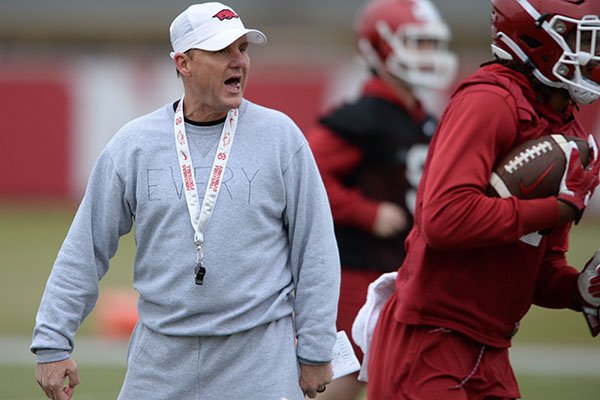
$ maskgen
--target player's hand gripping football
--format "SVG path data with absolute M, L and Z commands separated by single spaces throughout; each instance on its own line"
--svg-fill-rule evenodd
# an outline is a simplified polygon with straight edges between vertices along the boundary
M 585 168 L 581 162 L 577 145 L 572 141 L 568 142 L 569 148 L 566 153 L 566 168 L 560 184 L 558 199 L 574 208 L 576 212 L 575 224 L 577 224 L 581 218 L 590 198 L 599 182 L 600 162 L 598 155 L 598 145 L 591 134 L 588 138 L 588 143 L 590 151 L 590 162 Z
M 578 288 L 579 294 L 582 304 L 582 310 L 593 337 L 597 336 L 600 332 L 600 248 L 587 263 L 585 267 L 578 277 Z

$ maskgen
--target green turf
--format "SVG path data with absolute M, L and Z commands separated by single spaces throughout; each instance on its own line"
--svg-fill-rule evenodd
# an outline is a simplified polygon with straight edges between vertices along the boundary
M 518 376 L 522 399 L 529 400 L 598 400 L 600 397 L 600 382 L 598 378 L 586 377 L 549 377 L 526 375 Z
M 57 252 L 66 234 L 74 213 L 74 209 L 65 207 L 23 207 L 0 204 L 0 253 L 2 257 L 0 287 L 0 336 L 30 336 L 35 316 L 44 286 Z M 549 310 L 533 307 L 522 323 L 521 329 L 514 343 L 556 344 L 581 345 L 597 348 L 600 344 L 600 338 L 592 339 L 580 314 L 562 310 Z M 518 376 L 524 400 L 584 399 L 600 399 L 600 381 L 596 378 L 551 377 L 526 375 Z M 93 367 L 85 365 L 80 367 L 83 384 L 77 389 L 77 400 L 106 399 L 115 399 L 124 374 L 124 367 Z M 0 365 L 0 400 L 24 400 L 45 398 L 33 380 L 34 367 Z M 571 232 L 571 249 L 567 257 L 572 264 L 580 268 L 600 245 L 600 220 L 583 222 Z M 132 263 L 134 251 L 133 239 L 131 233 L 123 239 L 106 278 L 102 281 L 101 288 L 130 288 L 132 279 Z M 95 331 L 93 312 L 79 332 L 81 336 L 92 335 Z

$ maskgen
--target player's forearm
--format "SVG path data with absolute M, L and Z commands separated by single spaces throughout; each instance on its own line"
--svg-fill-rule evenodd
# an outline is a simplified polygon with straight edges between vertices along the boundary
M 433 248 L 444 250 L 478 248 L 507 243 L 513 243 L 525 234 L 558 226 L 559 222 L 558 208 L 553 198 L 525 201 L 514 198 L 500 199 L 490 198 L 480 193 L 466 190 L 457 192 L 432 198 L 430 202 L 424 202 L 422 212 L 420 225 L 429 245 Z
M 575 220 L 577 216 L 577 213 L 575 209 L 571 206 L 561 201 L 557 201 L 559 210 L 560 218 L 560 222 L 563 223 L 567 223 Z

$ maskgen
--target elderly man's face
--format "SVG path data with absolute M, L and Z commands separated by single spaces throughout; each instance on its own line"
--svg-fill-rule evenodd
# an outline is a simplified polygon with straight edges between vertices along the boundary
M 224 49 L 219 51 L 211 52 L 197 49 L 189 50 L 186 54 L 189 59 L 189 76 L 182 77 L 186 82 L 186 104 L 190 104 L 194 110 L 199 109 L 201 118 L 193 114 L 188 116 L 194 120 L 203 121 L 215 120 L 225 116 L 229 110 L 240 106 L 247 82 L 250 63 L 248 52 L 248 42 L 245 35 Z

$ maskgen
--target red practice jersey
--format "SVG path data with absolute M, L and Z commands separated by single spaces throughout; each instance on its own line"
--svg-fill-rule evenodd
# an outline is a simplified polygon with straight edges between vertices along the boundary
M 532 304 L 553 308 L 577 308 L 575 292 L 578 271 L 567 265 L 565 254 L 567 250 L 570 224 L 559 226 L 559 212 L 556 197 L 531 200 L 520 200 L 514 197 L 500 199 L 487 197 L 485 193 L 493 167 L 511 149 L 523 141 L 554 133 L 582 137 L 586 137 L 580 124 L 574 118 L 572 105 L 560 115 L 538 100 L 526 76 L 498 64 L 491 64 L 482 68 L 457 88 L 444 114 L 430 147 L 421 184 L 418 191 L 414 226 L 407 240 L 407 256 L 399 271 L 396 294 L 399 298 L 394 316 L 402 323 L 440 326 L 460 332 L 483 344 L 498 347 L 509 347 L 520 321 Z M 542 230 L 539 245 L 530 244 L 520 240 L 521 236 Z

